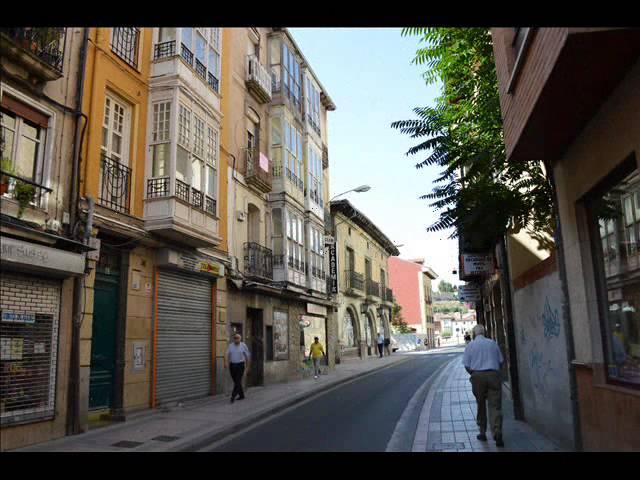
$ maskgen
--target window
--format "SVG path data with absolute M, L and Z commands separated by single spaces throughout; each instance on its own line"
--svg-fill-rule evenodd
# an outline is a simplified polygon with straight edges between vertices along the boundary
M 515 27 L 514 29 L 515 33 L 513 43 L 514 48 L 516 52 L 516 55 L 518 55 L 522 48 L 525 40 L 529 32 L 530 28 Z
M 7 108 L 8 95 L 4 94 L 0 118 L 1 132 L 1 158 L 9 160 L 15 175 L 39 183 L 43 181 L 42 174 L 44 151 L 46 136 L 46 125 L 48 118 L 36 111 L 32 110 L 26 105 L 14 100 L 10 101 L 12 106 L 14 102 L 20 105 L 20 108 Z M 20 110 L 21 115 L 15 111 Z
M 289 360 L 289 338 L 288 317 L 288 313 L 283 311 L 275 310 L 273 312 L 273 333 L 274 355 L 274 360 Z
M 103 155 L 108 157 L 124 165 L 128 165 L 129 115 L 129 108 L 122 102 L 107 94 L 105 100 L 105 106 L 103 122 L 103 135 L 101 148 Z
M 304 249 L 303 219 L 289 210 L 287 210 L 287 234 L 288 240 L 287 253 L 289 261 L 289 267 L 301 272 L 305 272 Z
M 297 60 L 295 55 L 287 45 L 287 44 L 283 42 L 282 57 L 282 79 L 284 86 L 284 92 L 286 96 L 290 98 L 299 111 L 301 108 L 301 82 L 300 65 Z
M 319 206 L 323 206 L 323 195 L 322 162 L 320 150 L 311 142 L 308 143 L 308 166 L 309 176 L 308 183 L 309 181 L 308 190 L 310 199 Z
M 640 176 L 636 169 L 633 157 L 630 162 L 625 162 L 614 174 L 607 189 L 592 194 L 586 204 L 594 253 L 595 270 L 601 281 L 596 284 L 601 285 L 599 295 L 603 337 L 608 379 L 615 383 L 622 383 L 640 389 L 640 282 L 635 280 L 640 272 L 637 243 L 640 218 L 636 215 L 638 208 L 636 201 L 640 192 Z
M 285 118 L 281 120 L 284 128 L 284 165 L 287 177 L 298 189 L 304 190 L 303 175 L 303 161 L 302 138 L 301 132 Z M 281 139 L 272 138 L 273 146 L 277 145 L 275 142 Z M 275 158 L 279 159 L 279 155 Z
M 220 70 L 220 28 L 181 28 L 181 40 L 180 53 L 184 61 L 193 68 L 200 78 L 210 86 L 215 92 L 219 92 Z
M 161 177 L 169 175 L 168 168 L 169 164 L 170 144 L 170 132 L 171 102 L 153 103 L 152 137 L 151 141 L 152 161 L 152 177 Z
M 112 43 L 112 50 L 115 53 L 129 65 L 137 69 L 138 65 L 138 54 L 140 34 L 140 29 L 133 27 L 119 27 L 113 28 Z
M 310 234 L 311 238 L 310 247 L 310 253 L 311 273 L 312 277 L 324 279 L 325 278 L 324 267 L 324 254 L 322 246 L 323 241 L 321 230 L 310 225 Z
M 306 112 L 306 119 L 310 126 L 319 134 L 321 133 L 320 128 L 320 93 L 318 89 L 316 89 L 311 78 L 305 77 Z
M 343 346 L 347 348 L 352 347 L 356 347 L 356 335 L 355 320 L 350 310 L 346 310 L 345 315 L 343 319 L 343 324 L 341 342 Z

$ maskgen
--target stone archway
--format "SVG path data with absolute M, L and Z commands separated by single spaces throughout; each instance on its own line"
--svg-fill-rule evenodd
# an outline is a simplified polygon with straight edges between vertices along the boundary
M 370 308 L 365 315 L 364 321 L 365 325 L 365 333 L 366 345 L 367 351 L 369 356 L 375 355 L 376 343 L 376 330 L 375 313 Z
M 341 356 L 356 356 L 360 355 L 360 342 L 361 334 L 359 326 L 359 319 L 356 309 L 350 304 L 345 311 L 341 323 L 339 345 L 340 343 Z

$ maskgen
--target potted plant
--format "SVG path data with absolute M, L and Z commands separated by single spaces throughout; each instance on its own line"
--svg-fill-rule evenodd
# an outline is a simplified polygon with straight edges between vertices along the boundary
M 10 179 L 9 175 L 14 173 L 13 165 L 9 159 L 3 158 L 0 165 L 0 170 L 3 172 L 0 176 L 0 195 L 4 195 L 8 190 Z
M 24 210 L 33 200 L 35 196 L 36 188 L 32 185 L 28 183 L 17 180 L 15 187 L 15 197 L 19 203 L 18 218 L 21 218 L 24 212 Z

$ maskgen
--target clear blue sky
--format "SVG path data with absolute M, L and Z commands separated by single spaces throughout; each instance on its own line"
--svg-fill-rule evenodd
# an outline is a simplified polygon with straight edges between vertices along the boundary
M 419 200 L 419 195 L 429 193 L 439 170 L 435 168 L 415 169 L 415 163 L 423 158 L 404 154 L 416 142 L 389 126 L 393 121 L 413 118 L 412 108 L 432 104 L 439 93 L 437 86 L 427 86 L 422 78 L 423 67 L 412 65 L 411 61 L 419 45 L 418 37 L 402 37 L 400 28 L 290 28 L 291 32 L 318 77 L 338 108 L 328 114 L 328 132 L 331 192 L 332 196 L 362 184 L 371 185 L 371 191 L 364 193 L 351 193 L 344 196 L 363 212 L 395 243 L 404 245 L 400 250 L 402 258 L 424 257 L 428 263 L 442 279 L 459 284 L 459 279 L 450 272 L 457 267 L 457 240 L 447 240 L 448 233 L 430 234 L 425 229 L 438 217 L 426 200 Z

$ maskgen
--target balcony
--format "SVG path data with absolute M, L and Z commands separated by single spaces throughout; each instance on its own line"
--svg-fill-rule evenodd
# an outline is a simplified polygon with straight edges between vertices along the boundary
M 246 173 L 245 178 L 247 183 L 263 193 L 269 193 L 272 189 L 272 177 L 270 169 L 270 163 L 268 158 L 262 154 L 256 149 L 248 149 L 246 152 Z
M 247 72 L 246 85 L 250 92 L 252 92 L 261 103 L 270 103 L 272 96 L 272 81 L 270 73 L 265 67 L 261 65 L 258 58 L 254 55 L 247 55 Z
M 104 206 L 118 212 L 122 213 L 129 214 L 130 208 L 131 169 L 118 161 L 103 154 L 101 159 L 100 188 L 99 203 Z
M 158 64 L 153 72 L 153 76 L 181 74 L 176 65 L 172 68 L 165 66 L 161 68 L 164 60 L 178 58 L 194 73 L 214 92 L 219 93 L 219 79 L 210 71 L 206 67 L 201 61 L 195 58 L 194 54 L 188 47 L 181 43 L 179 50 L 175 40 L 168 41 L 154 44 L 154 63 Z
M 344 290 L 347 295 L 356 296 L 363 296 L 364 292 L 364 276 L 360 273 L 358 273 L 352 270 L 346 270 L 344 273 L 345 283 L 344 281 L 345 288 Z
M 0 28 L 0 53 L 2 57 L 10 60 L 20 65 L 33 76 L 43 81 L 52 81 L 62 77 L 66 28 L 54 27 L 28 27 L 24 28 Z
M 171 241 L 197 248 L 213 247 L 219 245 L 221 240 L 218 236 L 217 201 L 203 192 L 176 178 L 166 177 L 147 178 L 147 191 L 145 200 L 144 213 L 145 229 Z
M 244 242 L 244 274 L 248 277 L 271 280 L 273 279 L 273 258 L 272 251 L 254 242 Z
M 30 180 L 15 175 L 9 172 L 0 171 L 0 182 L 1 209 L 3 214 L 13 217 L 20 218 L 33 223 L 44 224 L 46 220 L 47 212 L 40 208 L 47 204 L 47 195 L 53 190 Z
M 391 288 L 386 287 L 382 286 L 382 292 L 384 292 L 384 299 L 383 297 L 384 302 L 392 304 L 393 302 L 393 292 Z
M 367 296 L 379 298 L 381 298 L 380 288 L 380 284 L 370 279 L 369 278 L 366 282 L 366 288 Z

